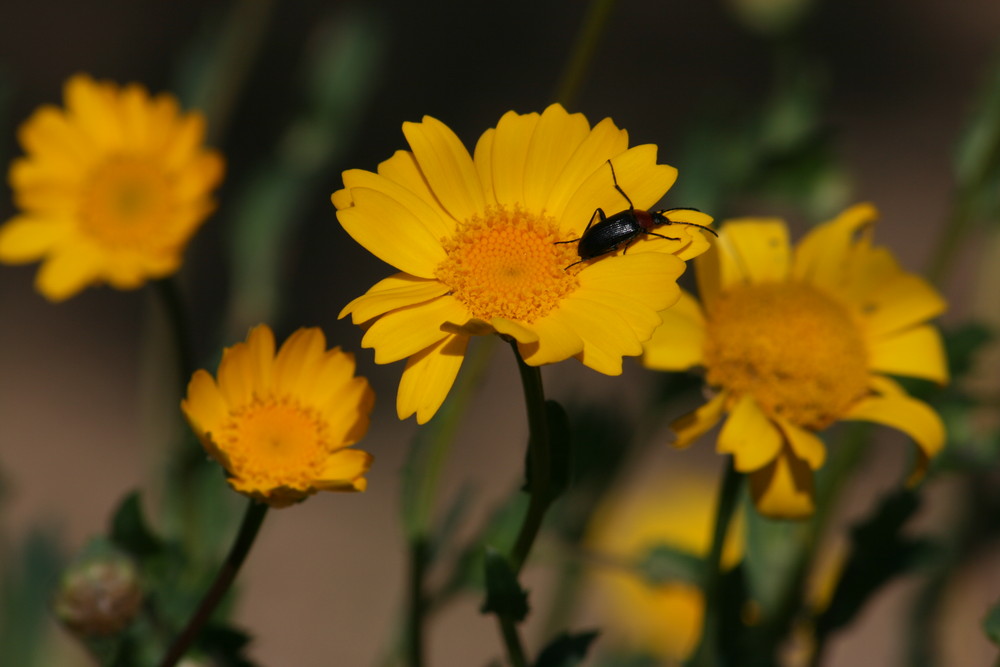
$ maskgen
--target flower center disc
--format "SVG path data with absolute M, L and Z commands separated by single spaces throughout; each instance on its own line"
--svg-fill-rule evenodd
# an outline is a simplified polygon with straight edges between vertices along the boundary
M 577 268 L 566 271 L 566 267 L 578 259 L 575 244 L 555 245 L 559 240 L 555 219 L 531 215 L 517 209 L 512 212 L 501 206 L 488 209 L 484 218 L 477 216 L 459 225 L 453 238 L 443 241 L 447 257 L 437 268 L 436 277 L 451 289 L 452 294 L 468 308 L 474 316 L 487 322 L 496 317 L 531 323 L 552 311 L 560 301 L 578 287 Z
M 220 437 L 226 444 L 223 448 L 230 460 L 232 472 L 251 486 L 258 488 L 272 488 L 282 486 L 303 490 L 310 486 L 328 455 L 322 421 L 316 418 L 311 410 L 293 402 L 258 399 L 247 407 L 233 414 L 222 430 Z
M 858 325 L 845 308 L 831 298 L 808 285 L 791 283 L 743 285 L 729 290 L 708 310 L 707 336 L 704 350 L 709 384 L 726 388 L 738 396 L 749 392 L 767 415 L 787 419 L 797 425 L 815 430 L 825 428 L 848 412 L 851 406 L 866 393 L 869 373 L 867 347 Z
M 136 246 L 147 242 L 151 238 L 156 238 L 158 232 L 169 218 L 171 210 L 170 184 L 163 172 L 143 159 L 131 157 L 117 157 L 97 167 L 92 175 L 81 204 L 80 215 L 84 228 L 93 236 L 107 245 L 120 246 Z

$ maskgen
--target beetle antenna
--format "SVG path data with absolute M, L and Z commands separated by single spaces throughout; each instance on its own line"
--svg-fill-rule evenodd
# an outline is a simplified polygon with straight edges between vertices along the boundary
M 655 215 L 665 220 L 667 224 L 677 224 L 697 227 L 712 234 L 716 237 L 718 237 L 718 233 L 713 229 L 707 226 L 695 223 L 671 220 L 667 215 L 668 213 L 676 211 L 684 211 L 701 212 L 699 209 L 686 207 L 677 207 L 654 212 Z
M 618 183 L 614 167 L 612 163 L 610 158 L 606 161 L 611 170 L 615 189 L 623 196 L 628 203 L 630 211 L 635 209 L 634 205 L 632 201 Z

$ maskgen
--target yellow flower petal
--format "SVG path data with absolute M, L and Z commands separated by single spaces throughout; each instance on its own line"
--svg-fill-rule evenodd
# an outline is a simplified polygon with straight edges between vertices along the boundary
M 564 170 L 572 155 L 585 140 L 590 132 L 590 126 L 584 115 L 579 113 L 569 114 L 560 104 L 552 104 L 543 111 L 531 139 L 524 167 L 524 204 L 527 209 L 540 211 L 546 209 L 552 189 Z
M 528 151 L 534 131 L 538 124 L 539 114 L 535 113 L 523 115 L 510 111 L 502 116 L 497 125 L 492 154 L 492 182 L 496 203 L 512 207 L 525 204 L 524 190 L 525 166 Z
M 417 305 L 448 293 L 448 287 L 436 280 L 419 278 L 405 273 L 398 273 L 377 283 L 365 294 L 353 300 L 342 309 L 337 318 L 342 318 L 350 314 L 354 323 L 359 324 L 395 309 Z
M 717 445 L 717 452 L 732 454 L 734 468 L 740 472 L 749 472 L 758 470 L 774 460 L 780 451 L 783 443 L 781 432 L 761 410 L 750 394 L 745 394 L 737 398 L 730 410 L 730 414 L 720 432 Z
M 538 342 L 538 334 L 533 327 L 521 324 L 513 320 L 497 317 L 491 319 L 491 325 L 498 333 L 510 336 L 520 343 L 527 344 Z
M 945 311 L 946 305 L 939 293 L 925 280 L 917 275 L 900 273 L 891 280 L 884 282 L 867 293 L 861 305 L 866 321 L 866 328 L 872 337 L 884 337 L 936 317 Z
M 923 378 L 943 384 L 948 382 L 949 376 L 946 357 L 940 335 L 936 328 L 930 325 L 922 325 L 877 339 L 869 343 L 870 359 L 870 366 L 873 370 L 890 374 Z
M 431 236 L 436 239 L 453 234 L 456 222 L 439 207 L 435 207 L 435 201 L 426 199 L 424 195 L 430 196 L 429 191 L 425 193 L 414 193 L 403 185 L 383 175 L 353 168 L 342 173 L 344 184 L 346 189 L 363 188 L 381 192 L 410 212 L 420 225 L 424 227 Z M 390 232 L 399 224 L 409 224 L 393 219 L 386 219 L 384 223 Z
M 810 517 L 815 510 L 814 497 L 814 478 L 808 464 L 798 459 L 786 449 L 783 453 L 767 466 L 749 474 L 750 489 L 757 511 L 764 516 L 777 519 L 800 519 Z
M 628 148 L 628 133 L 618 128 L 611 119 L 607 118 L 597 124 L 574 152 L 559 175 L 548 196 L 545 210 L 559 221 L 561 229 L 581 232 L 594 211 L 583 212 L 587 217 L 582 223 L 574 217 L 580 212 L 575 210 L 571 216 L 566 215 L 566 208 L 571 199 L 576 195 L 582 183 L 602 168 L 610 175 L 606 162 L 608 158 L 620 155 Z
M 337 452 L 329 457 L 315 483 L 317 489 L 329 491 L 365 491 L 368 481 L 363 477 L 370 468 L 373 460 L 372 454 L 359 450 L 346 449 Z
M 600 307 L 594 302 L 578 298 L 564 300 L 561 309 L 561 315 L 580 337 L 584 345 L 579 357 L 580 361 L 585 365 L 607 375 L 620 375 L 622 371 L 622 356 L 635 356 L 641 353 L 642 348 L 630 326 L 617 313 Z
M 822 440 L 812 432 L 800 427 L 785 419 L 777 418 L 777 422 L 795 458 L 806 462 L 812 470 L 818 470 L 824 464 L 826 457 L 826 448 Z
M 68 231 L 68 223 L 41 220 L 27 216 L 18 216 L 13 218 L 0 228 L 0 261 L 8 263 L 22 263 L 35 261 L 53 250 Z
M 60 245 L 42 264 L 36 277 L 35 286 L 42 295 L 53 302 L 61 302 L 99 280 L 101 258 L 95 250 L 87 244 L 81 243 L 77 248 L 63 249 Z
M 583 339 L 556 313 L 532 322 L 530 326 L 537 336 L 537 340 L 527 344 L 519 344 L 519 351 L 526 363 L 534 366 L 558 362 L 581 353 L 583 349 Z
M 939 453 L 945 444 L 946 434 L 943 422 L 936 412 L 925 403 L 911 397 L 895 382 L 888 378 L 876 376 L 872 378 L 872 387 L 880 394 L 866 398 L 859 402 L 844 419 L 869 421 L 889 426 L 904 432 L 916 442 L 919 448 L 918 462 L 909 480 L 909 484 L 918 481 L 924 474 L 928 461 Z
M 496 128 L 490 128 L 483 133 L 475 146 L 473 159 L 482 187 L 486 205 L 492 206 L 497 204 L 493 183 L 493 153 L 495 144 Z
M 323 367 L 321 363 L 326 345 L 325 337 L 319 328 L 302 328 L 293 333 L 281 347 L 273 362 L 273 384 L 276 392 L 284 394 L 314 394 L 319 373 Z M 259 354 L 253 349 L 248 339 L 248 351 L 253 350 L 253 356 L 248 355 L 255 365 L 248 369 L 246 382 L 250 385 L 251 379 L 258 378 L 256 383 L 261 384 L 270 378 L 256 376 L 254 372 Z M 264 335 L 271 330 L 263 328 Z M 252 334 L 262 329 L 258 326 Z
M 190 422 L 201 438 L 206 433 L 215 433 L 229 413 L 229 406 L 224 398 L 211 374 L 203 370 L 198 370 L 193 375 L 187 387 L 186 398 L 181 401 L 181 407 Z
M 653 333 L 650 339 L 644 343 L 643 365 L 651 369 L 667 371 L 679 371 L 688 369 L 703 363 L 703 346 L 705 338 L 705 323 L 700 306 L 693 296 L 682 290 L 678 302 L 672 306 L 659 312 L 662 323 Z
M 618 183 L 637 209 L 647 209 L 658 201 L 676 180 L 677 170 L 668 165 L 656 164 L 657 146 L 648 144 L 634 147 L 616 156 L 611 156 Z M 597 209 L 601 208 L 607 216 L 629 209 L 628 200 L 615 188 L 611 168 L 606 162 L 581 182 L 580 186 L 567 203 L 562 215 L 563 228 L 581 235 Z
M 433 117 L 425 116 L 422 123 L 403 123 L 403 131 L 419 166 L 435 196 L 455 220 L 467 220 L 485 209 L 485 199 L 476 169 L 468 152 L 451 129 Z
M 424 226 L 416 215 L 399 202 L 382 192 L 365 188 L 354 188 L 351 193 L 355 203 L 354 207 L 338 210 L 337 217 L 344 229 L 360 244 L 381 259 L 400 270 L 422 278 L 433 278 L 435 269 L 445 256 L 440 239 Z
M 402 359 L 434 345 L 449 335 L 442 325 L 446 323 L 462 324 L 472 317 L 470 313 L 452 296 L 444 296 L 419 306 L 392 311 L 382 316 L 371 325 L 362 340 L 363 348 L 375 348 L 375 362 L 381 364 L 389 363 Z
M 679 449 L 686 448 L 716 425 L 722 417 L 727 402 L 729 398 L 729 393 L 721 392 L 692 412 L 678 419 L 670 425 L 676 436 L 673 446 Z
M 715 273 L 721 279 L 718 288 L 725 289 L 737 283 L 766 283 L 786 280 L 789 274 L 791 253 L 787 227 L 778 219 L 743 218 L 727 221 L 716 242 L 718 269 Z
M 845 264 L 851 252 L 852 245 L 856 243 L 858 231 L 865 227 L 870 228 L 878 217 L 878 212 L 871 204 L 863 203 L 847 209 L 831 222 L 815 227 L 796 247 L 792 273 L 793 278 L 810 282 L 814 284 L 835 287 L 843 283 L 845 274 Z
M 469 336 L 459 335 L 450 335 L 442 341 L 410 357 L 401 378 L 397 398 L 397 413 L 400 419 L 405 419 L 416 413 L 417 424 L 424 424 L 435 414 L 443 402 L 455 380 L 464 357 L 469 340 Z

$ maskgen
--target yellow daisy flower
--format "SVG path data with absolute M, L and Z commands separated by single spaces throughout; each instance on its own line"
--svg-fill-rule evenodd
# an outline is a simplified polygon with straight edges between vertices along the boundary
M 402 127 L 412 151 L 398 151 L 374 173 L 356 169 L 344 172 L 344 188 L 331 195 L 340 223 L 358 243 L 399 270 L 347 305 L 340 313 L 367 327 L 362 346 L 374 349 L 377 364 L 408 359 L 399 387 L 396 408 L 401 419 L 415 413 L 419 424 L 432 418 L 456 378 L 471 336 L 498 333 L 514 338 L 526 363 L 537 366 L 574 357 L 600 373 L 620 374 L 623 355 L 636 355 L 659 322 L 656 312 L 672 304 L 680 294 L 675 282 L 687 260 L 707 250 L 708 242 L 699 228 L 680 224 L 658 230 L 675 239 L 641 238 L 624 252 L 578 263 L 576 243 L 556 243 L 579 238 L 598 207 L 610 214 L 629 208 L 623 196 L 614 188 L 610 159 L 619 184 L 639 210 L 654 205 L 677 178 L 675 168 L 657 164 L 654 144 L 628 148 L 628 135 L 607 118 L 592 128 L 582 114 L 569 114 L 558 104 L 538 115 L 509 112 L 481 136 L 472 156 L 448 127 L 432 117 Z M 693 211 L 670 213 L 673 221 L 709 224 L 712 218 Z
M 181 408 L 208 453 L 226 469 L 230 485 L 238 492 L 278 508 L 297 502 L 318 491 L 362 491 L 367 487 L 364 475 L 371 465 L 371 454 L 348 448 L 362 438 L 367 430 L 374 397 L 366 378 L 354 376 L 354 356 L 335 348 L 327 351 L 325 337 L 319 328 L 303 328 L 293 333 L 275 354 L 274 334 L 265 324 L 250 331 L 247 341 L 225 350 L 215 379 L 203 369 L 193 375 Z
M 841 420 L 865 420 L 892 426 L 908 434 L 918 444 L 918 462 L 910 482 L 918 480 L 930 459 L 944 446 L 945 434 L 940 417 L 926 404 L 913 398 L 885 374 L 919 377 L 945 384 L 949 378 L 939 332 L 925 321 L 942 313 L 946 303 L 924 279 L 903 271 L 886 248 L 872 246 L 871 231 L 878 212 L 869 204 L 853 206 L 834 220 L 815 228 L 792 251 L 784 222 L 771 219 L 746 219 L 727 222 L 714 249 L 696 262 L 696 275 L 703 306 L 685 292 L 673 308 L 660 313 L 664 323 L 645 345 L 644 364 L 652 369 L 675 371 L 704 365 L 708 385 L 719 390 L 709 402 L 673 424 L 677 447 L 686 447 L 729 413 L 718 437 L 717 451 L 733 455 L 734 468 L 748 475 L 757 510 L 774 517 L 804 517 L 813 512 L 813 471 L 823 466 L 826 450 L 816 433 Z
M 165 277 L 178 269 L 186 243 L 215 206 L 210 194 L 221 180 L 224 166 L 220 154 L 204 148 L 205 120 L 199 113 L 180 114 L 176 98 L 165 94 L 152 97 L 136 83 L 120 88 L 111 82 L 98 82 L 83 74 L 68 79 L 64 90 L 66 109 L 43 105 L 20 127 L 18 136 L 27 156 L 14 160 L 8 173 L 16 205 L 22 212 L 0 228 L 0 262 L 13 263 L 43 262 L 36 279 L 36 289 L 53 302 L 68 298 L 91 284 L 106 283 L 118 289 L 135 289 L 150 279 Z
M 665 545 L 692 556 L 703 557 L 710 552 L 717 499 L 715 484 L 711 478 L 695 471 L 686 471 L 682 476 L 637 485 L 631 482 L 619 492 L 611 493 L 595 514 L 588 533 L 587 546 L 595 555 L 598 565 L 591 572 L 602 615 L 601 624 L 607 631 L 609 644 L 628 651 L 647 653 L 672 665 L 690 657 L 701 636 L 705 607 L 704 597 L 699 585 L 679 580 L 653 584 L 627 565 L 639 562 L 656 546 Z M 729 526 L 721 563 L 726 570 L 736 566 L 743 557 L 744 525 L 741 514 Z

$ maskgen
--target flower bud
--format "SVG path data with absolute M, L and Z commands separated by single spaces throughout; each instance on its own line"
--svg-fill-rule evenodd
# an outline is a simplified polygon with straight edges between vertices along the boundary
M 119 632 L 129 625 L 140 609 L 143 598 L 137 567 L 130 557 L 110 547 L 102 547 L 99 553 L 85 553 L 64 572 L 54 605 L 57 616 L 71 631 L 83 637 L 105 637 Z

